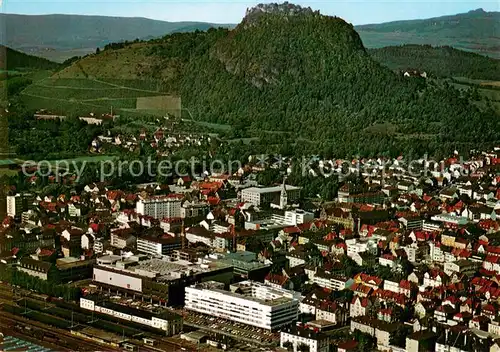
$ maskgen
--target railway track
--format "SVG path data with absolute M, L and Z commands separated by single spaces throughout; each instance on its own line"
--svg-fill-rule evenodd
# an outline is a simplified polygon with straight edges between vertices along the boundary
M 89 347 L 86 351 L 103 351 L 107 350 L 111 351 L 116 350 L 129 350 L 125 348 L 114 349 L 110 346 L 98 344 L 98 343 L 75 336 L 63 328 L 59 328 L 50 326 L 48 329 L 46 324 L 34 319 L 28 319 L 2 310 L 2 314 L 8 314 L 11 320 L 15 320 L 24 325 L 30 325 L 25 322 L 29 322 L 33 326 L 53 334 L 57 331 L 58 337 L 62 333 L 69 338 L 68 343 L 72 341 L 84 341 L 88 343 Z M 158 342 L 159 346 L 153 346 L 145 345 L 141 340 L 137 340 L 133 337 L 127 338 L 127 344 L 136 346 L 137 349 L 144 352 L 152 352 L 173 351 L 177 352 L 194 350 L 175 342 L 171 341 L 160 334 L 153 334 L 150 332 L 147 334 L 154 336 L 154 339 Z M 51 314 L 43 309 L 39 310 L 32 310 L 31 308 L 27 311 L 37 311 L 44 314 L 53 315 L 55 319 L 62 319 L 68 322 L 71 322 L 61 316 Z M 69 348 L 68 351 L 80 351 L 81 343 L 80 342 L 74 346 L 78 346 L 78 348 Z M 126 324 L 112 323 L 121 326 L 126 327 Z M 78 325 L 86 326 L 86 323 L 79 322 Z M 47 303 L 47 307 L 55 306 Z M 70 313 L 70 309 L 63 309 Z M 91 317 L 89 314 L 88 318 L 90 321 Z M 22 308 L 22 303 L 18 306 Z M 100 329 L 101 330 L 105 331 L 108 329 Z M 2 322 L 0 318 L 0 326 Z M 97 350 L 94 346 L 98 346 Z
M 74 347 L 65 349 L 68 351 L 82 350 L 89 351 L 107 351 L 126 350 L 122 348 L 114 349 L 109 346 L 99 344 L 96 342 L 81 338 L 73 335 L 67 330 L 50 326 L 36 320 L 15 315 L 2 310 L 2 303 L 15 304 L 17 303 L 19 307 L 23 308 L 22 299 L 45 304 L 46 308 L 55 307 L 59 309 L 63 309 L 71 313 L 74 309 L 76 315 L 79 307 L 77 304 L 70 304 L 75 307 L 69 308 L 67 304 L 65 309 L 55 301 L 49 302 L 46 300 L 42 300 L 40 295 L 34 295 L 33 292 L 22 289 L 13 290 L 12 286 L 4 285 L 0 285 L 0 327 L 3 325 L 9 326 L 12 331 L 13 322 L 21 323 L 24 325 L 33 327 L 51 334 L 57 334 L 59 338 L 62 338 Z M 184 345 L 170 340 L 160 333 L 154 333 L 148 331 L 148 335 L 153 335 L 158 342 L 160 346 L 149 346 L 144 344 L 140 341 L 136 341 L 133 337 L 129 339 L 131 343 L 138 347 L 140 351 L 147 352 L 154 352 L 165 351 L 167 352 L 196 351 L 196 348 L 190 348 Z M 125 327 L 128 327 L 125 322 L 119 322 L 112 320 L 103 320 L 106 322 Z M 43 309 L 38 311 L 50 315 L 49 311 Z M 89 321 L 93 318 L 86 312 Z M 53 316 L 58 319 L 68 320 L 58 316 Z M 86 325 L 88 324 L 80 322 L 79 325 Z M 59 350 L 65 346 L 60 346 Z
M 36 321 L 31 320 L 8 313 L 9 312 L 2 311 L 2 315 L 0 317 L 0 326 L 10 329 L 18 324 L 22 324 L 22 326 L 27 326 L 36 331 L 40 331 L 52 335 L 56 334 L 58 341 L 51 341 L 51 344 L 54 344 L 58 346 L 66 351 L 104 351 L 102 352 L 111 351 L 116 351 L 119 349 L 114 349 L 94 342 L 76 337 L 69 332 L 64 330 L 55 328 Z

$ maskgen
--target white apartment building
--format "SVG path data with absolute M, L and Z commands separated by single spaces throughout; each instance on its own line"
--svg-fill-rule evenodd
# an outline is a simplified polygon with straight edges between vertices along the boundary
M 122 249 L 128 246 L 129 247 L 133 247 L 136 243 L 136 237 L 130 233 L 126 233 L 125 231 L 121 231 L 121 229 L 119 229 L 112 232 L 110 238 L 110 245 L 116 248 Z
M 7 196 L 7 215 L 11 217 L 15 217 L 23 212 L 22 205 L 22 196 L 19 194 L 17 194 L 13 196 Z
M 300 346 L 305 345 L 309 347 L 308 351 L 313 352 L 329 352 L 329 337 L 324 334 L 316 332 L 312 330 L 301 328 L 292 328 L 281 332 L 280 335 L 280 347 L 286 348 L 287 342 L 292 344 L 294 352 L 301 351 Z
M 162 219 L 169 218 L 167 219 L 177 218 L 181 218 L 181 205 L 182 201 L 176 198 L 172 198 L 167 196 L 162 196 L 158 197 L 152 197 L 144 199 L 139 200 L 136 205 L 136 212 L 141 215 L 146 216 L 150 216 L 156 219 Z
M 399 219 L 399 222 L 408 230 L 419 230 L 423 228 L 424 220 L 418 217 L 412 217 L 414 218 L 406 217 L 408 218 L 403 217 Z
M 254 326 L 265 329 L 272 330 L 292 323 L 298 319 L 300 293 L 271 287 L 258 282 L 246 281 L 231 285 L 231 291 L 224 291 L 221 283 L 211 281 L 191 286 L 186 288 L 185 299 L 185 308 L 190 310 L 233 321 Z
M 99 254 L 104 252 L 104 240 L 102 239 L 96 239 L 93 244 L 93 249 L 95 253 Z
M 340 291 L 346 288 L 349 281 L 353 281 L 343 277 L 337 276 L 330 273 L 324 271 L 320 269 L 310 274 L 310 281 L 311 281 L 321 287 L 333 290 Z
M 305 211 L 300 209 L 295 209 L 297 210 L 289 211 L 285 211 L 284 217 L 285 219 L 285 223 L 294 226 L 301 224 L 308 223 L 314 220 L 314 213 Z
M 451 261 L 455 261 L 456 259 L 450 252 L 446 252 L 442 250 L 441 250 L 439 242 L 436 246 L 435 242 L 429 241 L 429 259 L 434 262 L 442 263 Z
M 451 346 L 447 344 L 442 344 L 438 342 L 437 342 L 435 346 L 435 351 L 438 352 L 467 352 L 467 350 L 463 349 L 459 346 Z
M 373 254 L 377 254 L 377 242 L 371 238 L 367 239 L 363 238 L 363 239 L 356 238 L 352 239 L 349 239 L 345 241 L 347 248 L 347 255 L 350 257 L 357 253 L 362 253 L 367 252 Z
M 423 230 L 426 231 L 432 232 L 435 231 L 441 231 L 442 229 L 442 223 L 428 220 L 424 220 L 423 225 Z
M 285 211 L 284 214 L 278 214 L 274 213 L 269 217 L 262 219 L 256 219 L 248 221 L 245 221 L 245 229 L 249 230 L 272 229 L 281 229 L 285 226 L 295 226 L 306 223 L 312 222 L 314 219 L 314 213 L 309 212 L 299 209 L 289 211 Z
M 176 249 L 181 248 L 181 242 L 180 238 L 172 237 L 165 235 L 161 237 L 151 236 L 145 236 L 137 238 L 137 249 L 139 252 L 155 256 L 169 255 Z

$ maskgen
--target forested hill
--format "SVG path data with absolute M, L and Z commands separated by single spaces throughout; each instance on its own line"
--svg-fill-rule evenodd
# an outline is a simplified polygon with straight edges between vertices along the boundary
M 371 48 L 408 44 L 414 44 L 440 46 L 446 45 L 495 57 L 500 58 L 499 48 L 500 44 L 500 12 L 487 12 L 481 9 L 466 13 L 427 19 L 390 22 L 386 23 L 357 26 L 356 29 L 360 34 L 366 47 Z
M 487 57 L 473 53 L 459 50 L 449 47 L 433 47 L 429 45 L 402 45 L 368 50 L 373 58 L 393 70 L 399 71 L 403 70 L 414 69 L 420 71 L 424 71 L 435 77 L 465 77 L 474 79 L 495 80 L 500 80 L 500 60 Z
M 248 133 L 290 132 L 299 146 L 305 141 L 315 141 L 315 148 L 335 155 L 388 153 L 395 154 L 407 149 L 421 153 L 454 148 L 464 149 L 484 143 L 499 142 L 500 120 L 491 109 L 480 111 L 456 90 L 436 86 L 433 82 L 422 79 L 406 79 L 380 64 L 367 53 L 359 36 L 351 25 L 339 18 L 323 16 L 313 11 L 285 13 L 277 11 L 267 11 L 246 18 L 234 30 L 214 29 L 205 32 L 176 34 L 144 44 L 114 50 L 110 49 L 82 60 L 61 72 L 57 77 L 79 77 L 124 78 L 125 73 L 136 79 L 161 78 L 167 92 L 181 94 L 183 103 L 195 119 L 230 124 Z M 117 71 L 125 64 L 129 71 Z
M 26 69 L 47 70 L 57 69 L 60 65 L 57 63 L 39 57 L 28 55 L 24 53 L 14 50 L 5 46 L 0 45 L 0 70 L 13 70 L 22 68 Z

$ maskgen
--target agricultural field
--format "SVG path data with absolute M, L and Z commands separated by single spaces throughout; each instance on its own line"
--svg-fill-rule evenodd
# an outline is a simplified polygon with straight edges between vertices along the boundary
M 473 103 L 481 109 L 487 108 L 488 103 L 494 110 L 500 116 L 500 82 L 490 81 L 485 81 L 465 79 L 461 78 L 462 79 L 455 79 L 455 82 L 451 83 L 456 89 L 463 90 L 467 90 L 477 88 L 477 90 L 482 99 Z
M 110 87 L 106 88 L 81 88 L 65 87 L 44 85 L 34 84 L 25 89 L 24 94 L 39 95 L 46 97 L 56 97 L 59 99 L 64 99 L 68 100 L 72 99 L 78 101 L 91 101 L 100 100 L 106 98 L 109 100 L 127 98 L 135 98 L 139 95 L 137 91 L 121 88 Z M 157 93 L 145 92 L 141 92 L 140 96 L 152 96 L 157 95 Z
M 157 83 L 152 81 L 130 80 L 122 80 L 104 81 L 87 78 L 50 78 L 42 76 L 40 80 L 32 80 L 35 82 L 20 93 L 23 101 L 29 108 L 36 109 L 45 109 L 56 113 L 67 114 L 88 114 L 89 112 L 102 113 L 109 112 L 112 107 L 114 111 L 120 111 L 120 109 L 126 109 L 134 112 L 137 106 L 137 98 L 145 98 L 163 96 L 163 93 L 159 92 L 160 87 Z M 163 110 L 154 114 L 164 116 L 166 112 Z
M 464 77 L 454 77 L 455 80 L 462 83 L 469 84 L 473 84 L 483 86 L 496 87 L 500 87 L 500 82 L 498 81 L 486 80 L 472 79 Z
M 117 86 L 133 88 L 135 89 L 148 91 L 161 92 L 166 91 L 164 85 L 161 81 L 157 80 L 147 79 L 119 79 L 107 78 L 103 78 L 99 80 L 101 82 Z
M 500 82 L 495 81 L 475 80 L 464 78 L 455 78 L 452 84 L 455 88 L 459 89 L 464 90 L 470 89 L 476 87 L 480 95 L 484 97 L 493 102 L 500 102 Z

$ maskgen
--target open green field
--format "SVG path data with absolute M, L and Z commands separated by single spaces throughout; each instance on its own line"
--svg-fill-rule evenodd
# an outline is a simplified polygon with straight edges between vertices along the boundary
M 455 81 L 450 83 L 457 89 L 462 90 L 468 90 L 476 87 L 480 95 L 486 99 L 481 101 L 473 102 L 480 108 L 486 108 L 489 103 L 496 112 L 496 113 L 500 115 L 500 82 L 495 81 L 475 80 L 459 77 L 461 78 L 455 78 Z
M 144 80 L 124 79 L 120 79 L 105 78 L 101 79 L 100 78 L 100 82 L 107 83 L 115 86 L 128 87 L 132 88 L 146 91 L 159 92 L 163 92 L 165 88 L 162 82 L 158 80 Z
M 109 112 L 109 109 L 107 105 L 101 106 L 95 103 L 72 101 L 74 100 L 65 100 L 52 97 L 36 96 L 22 93 L 21 98 L 24 104 L 29 108 L 34 110 L 43 109 L 49 110 L 55 113 L 68 114 L 87 114 L 91 111 L 97 113 L 102 113 Z
M 464 78 L 455 78 L 455 82 L 450 82 L 454 87 L 461 90 L 467 90 L 473 88 L 477 88 L 480 95 L 487 98 L 493 102 L 500 102 L 500 82 L 492 81 L 480 80 L 476 80 Z
M 105 81 L 86 78 L 50 78 L 46 76 L 40 76 L 38 80 L 33 78 L 34 83 L 26 88 L 21 94 L 22 101 L 31 109 L 45 109 L 56 113 L 67 114 L 86 114 L 90 112 L 101 113 L 108 112 L 113 108 L 115 112 L 124 109 L 134 112 L 137 106 L 137 98 L 162 96 L 165 94 L 160 92 L 161 86 L 155 81 L 129 80 L 113 80 Z M 168 111 L 154 111 L 154 115 L 164 116 Z
M 114 99 L 131 98 L 137 98 L 139 95 L 137 91 L 127 89 L 110 87 L 106 88 L 84 88 L 86 89 L 78 88 L 62 87 L 56 86 L 54 87 L 34 84 L 25 89 L 24 93 L 35 95 L 40 95 L 46 97 L 56 97 L 59 99 L 73 99 L 79 101 L 91 101 L 106 98 L 110 100 Z M 142 92 L 139 96 L 152 96 L 159 95 L 156 93 L 150 93 Z
M 89 79 L 71 78 L 50 78 L 36 83 L 41 86 L 64 87 L 68 87 L 74 89 L 80 88 L 83 89 L 87 88 L 88 89 L 108 89 L 113 87 L 113 86 L 104 82 Z
M 455 80 L 463 83 L 470 84 L 474 84 L 483 86 L 500 87 L 500 82 L 498 81 L 486 80 L 472 79 L 464 77 L 453 77 Z

